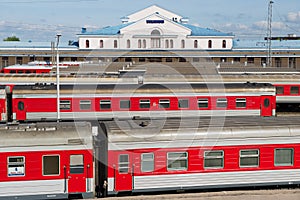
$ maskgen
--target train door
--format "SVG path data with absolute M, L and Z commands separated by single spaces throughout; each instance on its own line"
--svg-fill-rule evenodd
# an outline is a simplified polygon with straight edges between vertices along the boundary
M 19 99 L 17 104 L 16 107 L 17 105 L 16 112 L 16 119 L 19 120 L 26 120 L 26 108 L 24 103 L 24 99 Z
M 261 116 L 272 116 L 272 102 L 271 100 L 272 96 L 262 96 L 261 99 Z
M 130 155 L 126 154 L 120 154 L 118 158 L 118 166 L 116 170 L 115 168 L 115 189 L 117 192 L 124 191 L 131 191 L 133 182 L 132 181 L 132 170 L 130 166 Z
M 68 192 L 71 193 L 79 193 L 86 192 L 86 173 L 84 173 L 84 155 L 80 154 L 75 154 L 77 155 L 70 155 L 69 164 L 69 169 L 67 169 L 68 185 Z

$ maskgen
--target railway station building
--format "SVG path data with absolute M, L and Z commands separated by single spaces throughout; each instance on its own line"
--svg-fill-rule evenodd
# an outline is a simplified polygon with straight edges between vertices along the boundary
M 245 40 L 237 38 L 231 33 L 225 33 L 221 31 L 197 26 L 190 24 L 188 18 L 167 10 L 156 5 L 153 5 L 121 18 L 120 24 L 104 27 L 98 30 L 89 30 L 84 27 L 78 35 L 78 41 L 71 43 L 60 43 L 59 49 L 60 53 L 60 61 L 89 61 L 99 63 L 111 62 L 118 63 L 142 63 L 153 62 L 166 63 L 170 64 L 192 62 L 194 63 L 213 62 L 220 67 L 266 67 L 268 56 L 267 41 L 263 39 L 261 40 Z M 56 52 L 54 43 L 20 42 L 0 42 L 0 68 L 16 64 L 26 64 L 33 61 L 55 61 Z M 300 45 L 299 40 L 294 40 L 292 35 L 288 40 L 275 38 L 272 42 L 272 67 L 300 70 Z

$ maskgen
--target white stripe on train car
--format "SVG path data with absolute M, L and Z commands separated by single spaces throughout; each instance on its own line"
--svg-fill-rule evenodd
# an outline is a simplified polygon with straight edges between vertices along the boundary
M 300 96 L 276 96 L 276 103 L 300 103 Z
M 229 172 L 195 173 L 182 174 L 162 175 L 138 176 L 134 176 L 134 189 L 139 190 L 152 189 L 175 188 L 190 187 L 217 186 L 224 185 L 228 186 L 233 185 L 242 185 L 267 184 L 287 182 L 292 184 L 294 182 L 300 182 L 300 170 L 296 169 L 290 170 L 275 170 L 245 171 Z
M 16 181 L 0 182 L 0 197 L 3 196 L 23 196 L 29 195 L 50 194 L 55 194 L 64 193 L 65 184 L 65 180 L 63 179 L 58 179 L 56 180 L 47 180 L 27 181 Z

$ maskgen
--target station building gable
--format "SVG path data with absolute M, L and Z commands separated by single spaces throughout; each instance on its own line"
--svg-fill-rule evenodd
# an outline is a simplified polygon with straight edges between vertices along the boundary
M 88 32 L 85 30 L 80 34 L 78 34 L 79 38 L 79 49 L 96 49 L 115 50 L 119 49 L 126 50 L 151 49 L 194 50 L 228 50 L 232 49 L 232 45 L 233 35 L 231 34 L 223 33 L 213 29 L 203 28 L 189 24 L 180 16 L 172 13 L 156 6 L 152 6 L 122 19 L 122 25 L 105 27 L 97 31 L 92 32 Z M 144 14 L 149 14 L 142 18 Z M 161 14 L 161 13 L 166 14 L 166 16 Z

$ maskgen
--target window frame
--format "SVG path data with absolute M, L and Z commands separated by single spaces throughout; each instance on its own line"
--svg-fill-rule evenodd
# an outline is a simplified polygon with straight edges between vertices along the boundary
M 284 94 L 284 86 L 276 86 L 276 94 Z
M 185 152 L 167 152 L 167 171 L 187 171 L 188 169 L 188 158 L 189 156 L 187 151 L 183 151 Z M 172 163 L 176 161 L 181 161 L 184 160 L 186 161 L 186 167 L 182 167 L 176 168 L 169 167 L 169 160 Z M 186 156 L 184 157 L 178 157 L 182 159 L 174 158 L 169 158 L 170 156 L 170 154 L 186 154 Z
M 277 167 L 292 166 L 294 166 L 295 155 L 294 148 L 275 148 L 274 151 L 274 166 Z M 276 157 L 278 153 L 277 154 L 277 150 L 291 150 L 291 164 L 280 164 L 276 163 Z
M 209 151 L 204 151 L 203 158 L 203 168 L 206 169 L 223 169 L 224 167 L 225 155 L 224 150 L 207 150 Z M 221 159 L 222 161 L 222 166 L 218 167 L 206 167 L 206 160 L 209 159 Z M 223 154 L 220 156 L 207 156 L 206 154 L 211 152 L 215 152 L 213 153 L 219 152 Z
M 90 100 L 80 100 L 79 103 L 79 109 L 82 110 L 91 110 L 92 105 L 92 101 Z M 89 105 L 89 108 L 82 108 L 82 106 L 86 106 L 84 105 Z
M 170 107 L 170 99 L 159 99 L 159 108 L 164 109 L 169 109 Z M 164 106 L 165 105 L 167 106 Z
M 209 106 L 209 99 L 207 98 L 198 98 L 197 101 L 197 105 L 199 109 L 207 109 Z M 203 107 L 205 106 L 200 106 L 200 104 L 204 104 L 207 106 Z
M 84 155 L 82 154 L 71 154 L 70 157 L 70 164 L 69 162 L 70 170 L 70 174 L 84 174 Z M 72 160 L 71 159 L 72 156 L 81 156 L 82 158 L 82 163 L 77 165 L 71 164 Z M 79 169 L 80 171 L 76 171 L 77 168 L 77 170 Z M 75 172 L 71 170 L 74 170 L 75 168 Z
M 119 102 L 119 108 L 123 110 L 127 110 L 131 108 L 131 102 L 132 101 L 123 99 L 122 101 L 122 98 Z M 123 103 L 126 103 L 124 102 L 129 103 L 125 105 L 129 105 L 125 107 L 121 106 L 123 101 Z
M 151 100 L 149 99 L 139 99 L 139 108 L 142 109 L 150 109 L 151 105 Z M 147 105 L 146 104 L 149 106 L 144 107 L 140 105 Z
M 103 99 L 99 101 L 99 106 L 100 110 L 110 110 L 112 106 L 112 103 L 110 99 Z M 106 107 L 107 106 L 109 107 Z
M 246 108 L 247 106 L 247 99 L 245 98 L 236 98 L 235 100 L 235 104 L 236 108 Z M 243 104 L 243 106 L 238 106 L 238 104 Z
M 60 100 L 60 110 L 71 110 L 71 100 Z
M 191 106 L 190 105 L 189 99 L 185 98 L 187 99 L 178 99 L 178 108 L 181 109 L 187 109 Z M 186 107 L 182 107 L 181 101 L 182 103 L 182 101 L 186 101 L 187 102 L 187 106 Z
M 299 93 L 299 86 L 291 86 L 290 89 L 290 94 L 293 95 L 298 95 Z
M 142 153 L 141 156 L 141 172 L 153 172 L 155 169 L 155 157 L 154 153 Z M 144 168 L 143 166 L 145 165 L 142 165 L 146 163 L 144 162 L 150 163 L 151 165 L 152 170 L 151 168 L 151 170 L 146 170 L 142 168 Z M 146 155 L 152 155 L 152 158 L 151 159 L 142 157 Z
M 119 154 L 118 159 L 118 172 L 121 174 L 128 174 L 129 172 L 129 163 L 130 165 L 129 159 L 129 155 L 127 154 Z M 121 161 L 121 156 L 126 156 L 127 158 L 127 162 L 121 162 L 120 159 Z M 121 166 L 121 165 L 125 165 L 126 163 L 126 167 Z M 123 169 L 128 169 L 125 171 L 123 171 Z
M 60 159 L 60 155 L 58 154 L 51 154 L 49 155 L 42 155 L 42 176 L 59 176 L 61 172 L 60 167 L 60 161 L 61 163 Z M 53 156 L 58 157 L 58 174 L 45 174 L 45 169 L 44 171 L 45 167 L 44 169 L 45 165 L 44 158 L 47 157 L 55 157 Z
M 259 167 L 260 161 L 260 153 L 259 149 L 241 149 L 239 152 L 239 166 L 240 168 L 244 168 Z M 243 159 L 244 158 L 257 158 L 257 165 L 242 165 L 241 163 L 241 159 Z M 247 152 L 253 151 L 257 151 L 257 154 L 242 155 L 242 152 L 246 152 L 249 151 Z
M 216 101 L 216 107 L 219 108 L 227 108 L 228 106 L 228 102 L 227 98 L 217 98 Z M 221 106 L 219 105 L 224 105 L 222 104 L 226 103 L 226 106 Z

